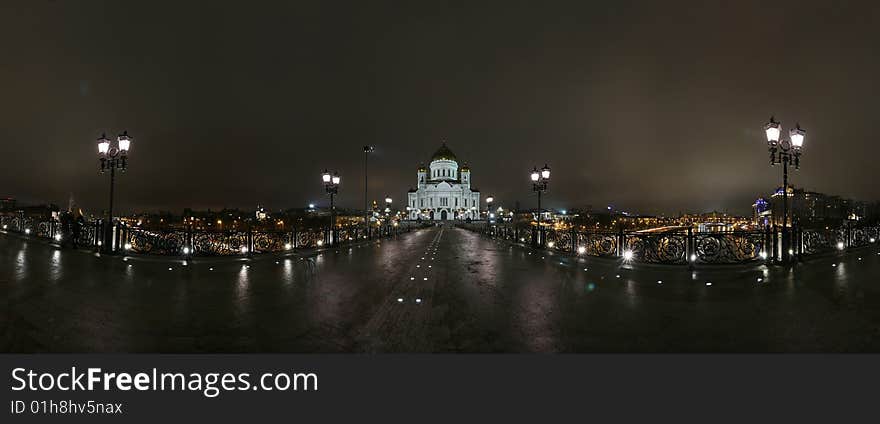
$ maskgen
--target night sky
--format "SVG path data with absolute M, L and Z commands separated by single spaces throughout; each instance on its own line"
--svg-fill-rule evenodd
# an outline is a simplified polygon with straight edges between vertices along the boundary
M 880 199 L 877 177 L 877 104 L 880 73 L 880 6 L 875 2 L 668 1 L 571 3 L 531 2 L 404 2 L 382 5 L 375 1 L 351 2 L 156 2 L 4 0 L 0 3 L 0 196 L 14 196 L 24 203 L 48 201 L 66 205 L 71 192 L 81 206 L 96 213 L 105 207 L 109 179 L 98 174 L 95 140 L 104 131 L 113 136 L 126 129 L 135 137 L 128 172 L 118 180 L 117 207 L 123 211 L 265 206 L 276 209 L 326 202 L 318 174 L 326 167 L 342 174 L 339 203 L 347 208 L 363 206 L 363 144 L 376 144 L 370 175 L 371 199 L 391 195 L 399 204 L 416 181 L 416 170 L 444 140 L 472 168 L 473 185 L 505 206 L 535 204 L 527 172 L 546 163 L 554 170 L 546 205 L 553 207 L 614 206 L 644 213 L 722 210 L 747 214 L 754 199 L 781 184 L 781 168 L 770 168 L 762 126 L 773 113 L 787 130 L 798 121 L 807 132 L 801 170 L 791 178 L 795 186 L 867 200 Z

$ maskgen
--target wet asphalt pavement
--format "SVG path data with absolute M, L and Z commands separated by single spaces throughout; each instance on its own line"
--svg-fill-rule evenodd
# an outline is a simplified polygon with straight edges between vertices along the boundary
M 43 242 L 0 233 L 0 352 L 673 352 L 880 352 L 880 245 L 812 259 L 791 269 L 758 265 L 704 267 L 633 266 L 612 260 L 573 258 L 491 240 L 471 232 L 447 226 L 421 230 L 391 239 L 318 252 L 306 259 L 299 256 L 263 256 L 252 259 L 196 259 L 185 263 L 178 259 L 105 257 L 84 251 L 61 250 Z

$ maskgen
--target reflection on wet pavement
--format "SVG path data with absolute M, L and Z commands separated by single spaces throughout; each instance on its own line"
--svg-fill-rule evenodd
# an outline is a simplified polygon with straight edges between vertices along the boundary
M 467 231 L 447 226 L 426 229 L 391 239 L 318 252 L 306 258 L 294 255 L 237 260 L 198 259 L 187 261 L 166 259 L 106 257 L 83 251 L 60 250 L 45 243 L 0 234 L 0 289 L 5 300 L 0 320 L 0 350 L 8 352 L 601 352 L 653 352 L 880 351 L 880 252 L 877 245 L 843 254 L 814 258 L 791 269 L 760 266 L 721 266 L 689 270 L 679 267 L 626 265 L 612 260 L 570 257 L 488 239 Z

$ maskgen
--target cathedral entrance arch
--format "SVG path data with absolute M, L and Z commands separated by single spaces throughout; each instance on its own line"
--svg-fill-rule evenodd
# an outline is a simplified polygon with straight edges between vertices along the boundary
M 441 220 L 447 220 L 447 212 L 448 211 L 445 210 L 441 211 Z
M 435 215 L 434 211 L 430 211 L 430 219 L 433 220 L 435 219 Z

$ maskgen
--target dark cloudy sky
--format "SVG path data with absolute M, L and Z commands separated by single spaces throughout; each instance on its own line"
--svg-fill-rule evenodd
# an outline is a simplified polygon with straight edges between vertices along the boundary
M 878 128 L 880 9 L 876 2 L 663 1 L 539 2 L 283 2 L 159 2 L 3 0 L 0 4 L 0 193 L 28 201 L 54 201 L 65 205 L 70 192 L 85 208 L 104 208 L 108 180 L 97 174 L 94 138 L 126 129 L 135 137 L 129 172 L 119 180 L 118 205 L 122 210 L 197 207 L 292 207 L 323 200 L 319 172 L 324 168 L 338 169 L 344 179 L 339 199 L 343 206 L 358 207 L 363 203 L 362 144 L 375 144 L 370 183 L 371 197 L 403 198 L 415 181 L 416 166 L 427 159 L 443 140 L 473 168 L 473 184 L 505 205 L 533 203 L 527 171 L 546 162 L 554 172 L 546 203 L 558 207 L 614 205 L 650 213 L 724 209 L 745 213 L 754 198 L 778 185 L 782 170 L 769 167 L 761 125 L 773 114 L 787 127 L 799 122 L 808 131 L 801 171 L 792 177 L 795 185 L 865 199 L 880 199 L 877 177 Z

